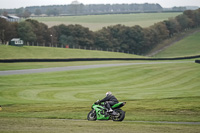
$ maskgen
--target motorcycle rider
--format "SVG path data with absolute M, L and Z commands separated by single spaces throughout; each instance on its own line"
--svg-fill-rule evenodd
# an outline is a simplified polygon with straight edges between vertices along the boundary
M 118 102 L 117 98 L 110 92 L 107 92 L 106 95 L 106 97 L 101 100 L 98 100 L 99 103 L 104 102 L 106 107 L 108 110 L 108 112 L 113 112 L 112 108 L 110 107 L 113 106 L 115 104 L 119 103 Z

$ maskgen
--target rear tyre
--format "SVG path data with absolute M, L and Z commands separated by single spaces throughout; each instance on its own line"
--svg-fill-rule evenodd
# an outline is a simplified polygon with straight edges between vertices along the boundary
M 118 115 L 112 117 L 112 120 L 115 121 L 123 121 L 125 117 L 125 112 L 124 111 L 120 109 L 115 109 L 117 110 L 114 110 Z
M 88 121 L 96 121 L 97 118 L 95 110 L 91 110 L 88 114 L 87 117 Z

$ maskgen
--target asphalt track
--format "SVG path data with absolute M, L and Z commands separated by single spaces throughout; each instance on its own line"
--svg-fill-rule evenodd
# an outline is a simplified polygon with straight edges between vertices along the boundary
M 119 66 L 136 65 L 154 64 L 161 64 L 178 63 L 194 63 L 194 61 L 172 61 L 170 62 L 151 62 L 135 63 L 125 63 L 111 64 L 107 64 L 91 65 L 74 66 L 61 67 L 47 68 L 33 69 L 17 70 L 0 71 L 0 76 L 9 75 L 26 74 L 40 73 L 55 72 L 64 71 L 79 70 L 95 68 L 110 67 Z

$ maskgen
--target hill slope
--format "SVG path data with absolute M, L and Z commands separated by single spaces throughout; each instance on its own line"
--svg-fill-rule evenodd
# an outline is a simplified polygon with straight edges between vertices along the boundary
M 188 36 L 183 39 L 179 41 L 167 48 L 155 55 L 153 56 L 156 57 L 170 57 L 187 56 L 196 55 L 200 54 L 200 40 L 199 35 L 200 37 L 200 32 L 197 32 L 193 34 L 189 36 Z
M 37 58 L 47 59 L 52 58 L 50 59 L 63 58 L 104 58 L 134 58 L 141 57 L 136 55 L 130 54 L 121 53 L 113 52 L 109 52 L 92 50 L 88 50 L 72 49 L 59 48 L 45 47 L 38 47 L 28 46 L 20 47 L 10 46 L 0 45 L 0 59 L 34 59 L 32 58 L 39 59 Z

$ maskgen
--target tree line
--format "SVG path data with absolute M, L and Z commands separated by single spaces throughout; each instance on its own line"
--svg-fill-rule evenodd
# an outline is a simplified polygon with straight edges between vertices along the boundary
M 58 5 L 40 6 L 32 6 L 23 8 L 13 9 L 0 9 L 0 14 L 16 14 L 18 15 L 16 16 L 28 18 L 27 17 L 28 14 L 29 16 L 32 14 L 38 15 L 45 14 L 49 16 L 51 15 L 55 16 L 62 15 L 76 15 L 97 14 L 116 13 L 120 13 L 139 12 L 160 12 L 164 9 L 158 4 L 147 4 L 149 3 L 141 4 L 94 4 L 86 5 L 79 3 L 81 4 Z
M 111 49 L 115 51 L 129 51 L 129 53 L 139 54 L 143 54 L 148 51 L 152 49 L 155 45 L 166 39 L 171 37 L 175 34 L 177 34 L 190 28 L 195 28 L 199 27 L 200 23 L 200 9 L 195 10 L 187 10 L 183 12 L 183 14 L 177 16 L 177 17 L 162 21 L 155 24 L 151 26 L 146 28 L 142 28 L 141 26 L 137 25 L 131 27 L 119 24 L 117 25 L 105 27 L 98 31 L 92 31 L 87 28 L 80 25 L 66 25 L 62 24 L 48 28 L 48 26 L 35 20 L 29 19 L 18 23 L 14 22 L 9 22 L 4 19 L 0 18 L 0 38 L 1 42 L 5 43 L 9 41 L 13 38 L 19 37 L 26 43 L 30 42 L 42 46 L 46 45 L 47 46 L 61 46 L 70 45 L 68 46 L 94 47 L 99 48 L 104 50 Z

